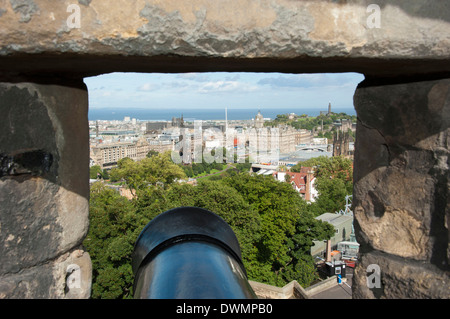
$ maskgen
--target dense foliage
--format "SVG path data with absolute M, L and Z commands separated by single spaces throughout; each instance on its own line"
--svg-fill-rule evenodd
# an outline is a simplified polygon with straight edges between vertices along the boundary
M 91 256 L 94 268 L 92 294 L 92 298 L 131 298 L 133 277 L 131 270 L 131 255 L 134 243 L 143 227 L 157 215 L 169 209 L 181 206 L 195 206 L 207 209 L 221 216 L 233 229 L 240 243 L 243 260 L 250 280 L 281 286 L 295 279 L 304 287 L 309 286 L 317 277 L 310 251 L 313 240 L 326 240 L 334 234 L 333 226 L 315 219 L 317 211 L 307 204 L 288 183 L 280 182 L 269 176 L 257 176 L 231 169 L 232 174 L 225 174 L 218 180 L 200 180 L 197 186 L 175 182 L 180 178 L 186 178 L 183 170 L 177 165 L 170 161 L 167 154 L 157 154 L 141 162 L 127 160 L 122 161 L 117 169 L 111 171 L 111 175 L 123 179 L 136 196 L 131 201 L 121 196 L 114 190 L 101 183 L 96 183 L 91 187 L 90 208 L 90 230 L 84 244 Z M 326 165 L 317 172 L 322 176 L 339 176 L 338 180 L 347 176 L 331 165 L 329 170 Z M 328 186 L 320 186 L 325 195 Z
M 136 162 L 129 158 L 124 158 L 118 161 L 118 167 L 111 170 L 110 175 L 116 180 L 124 180 L 129 188 L 134 193 L 138 191 L 160 185 L 164 188 L 168 185 L 172 184 L 175 180 L 186 177 L 182 169 L 171 161 L 170 152 L 166 152 L 164 153 L 155 155 Z
M 349 119 L 356 123 L 356 115 L 348 115 L 345 113 L 331 113 L 330 115 L 322 114 L 318 116 L 314 117 L 309 117 L 305 115 L 291 117 L 287 114 L 276 115 L 278 116 L 274 120 L 265 122 L 264 126 L 276 126 L 280 124 L 286 125 L 290 125 L 297 129 L 301 129 L 312 130 L 317 127 L 319 127 L 323 124 L 325 130 L 327 130 L 333 122 L 342 119 Z
M 180 164 L 187 177 L 191 177 L 198 176 L 202 174 L 210 174 L 212 170 L 220 171 L 224 169 L 224 165 L 220 163 L 215 163 L 217 162 L 209 163 L 204 162 L 200 163 L 195 163 L 188 165 L 186 165 Z
M 96 165 L 95 165 L 91 167 L 90 168 L 90 179 L 107 179 L 109 178 L 109 174 L 107 170 L 105 169 L 102 170 L 100 166 Z

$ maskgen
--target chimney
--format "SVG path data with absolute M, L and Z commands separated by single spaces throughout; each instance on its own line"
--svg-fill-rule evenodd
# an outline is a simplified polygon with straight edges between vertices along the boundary
M 314 172 L 315 171 L 309 170 L 308 169 L 306 179 L 306 183 L 305 188 L 306 186 L 305 195 L 305 199 L 306 201 L 310 201 L 312 200 L 311 189 L 311 183 L 313 178 Z
M 331 242 L 332 241 L 328 240 L 326 242 L 326 262 L 330 262 L 332 261 L 331 256 Z

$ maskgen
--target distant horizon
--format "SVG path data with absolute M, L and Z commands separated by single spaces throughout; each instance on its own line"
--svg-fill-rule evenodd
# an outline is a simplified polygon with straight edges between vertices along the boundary
M 225 108 L 192 108 L 188 109 L 178 108 L 171 108 L 159 109 L 132 107 L 131 108 L 103 108 L 89 109 L 89 121 L 100 120 L 123 120 L 125 116 L 141 121 L 169 121 L 174 117 L 179 117 L 183 115 L 183 118 L 188 121 L 199 120 L 225 120 Z M 227 108 L 227 114 L 228 120 L 249 120 L 254 118 L 259 110 L 260 110 L 264 118 L 269 118 L 274 119 L 276 115 L 294 113 L 298 115 L 305 114 L 309 116 L 317 116 L 322 112 L 328 112 L 328 107 L 321 108 L 301 107 L 296 108 L 290 107 L 278 107 L 274 108 L 266 107 L 249 107 L 247 108 Z M 333 105 L 331 111 L 335 113 L 345 113 L 349 115 L 356 115 L 356 110 L 352 107 L 339 107 L 333 108 Z
M 259 106 L 251 107 L 228 107 L 227 110 L 250 110 L 277 109 L 281 109 L 281 110 L 290 108 L 299 110 L 303 109 L 308 110 L 316 109 L 322 111 L 328 111 L 328 103 L 326 107 L 305 106 L 293 107 L 282 107 L 276 106 L 278 107 L 267 106 L 257 107 Z M 133 110 L 145 110 L 152 111 L 160 110 L 160 108 L 136 107 L 111 107 L 106 106 L 102 107 L 90 108 L 90 110 L 122 110 L 126 109 Z M 178 107 L 170 107 L 170 109 L 177 110 L 184 110 L 188 111 L 191 110 L 221 110 L 225 111 L 226 107 L 213 107 L 215 108 L 207 107 L 188 108 Z M 339 109 L 350 109 L 354 107 L 339 107 Z

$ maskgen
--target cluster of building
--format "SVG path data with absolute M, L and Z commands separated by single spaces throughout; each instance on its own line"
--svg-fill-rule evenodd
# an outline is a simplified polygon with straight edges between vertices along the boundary
M 115 167 L 120 159 L 127 157 L 137 161 L 144 159 L 151 150 L 159 152 L 170 151 L 174 149 L 175 141 L 170 139 L 159 139 L 147 134 L 147 127 L 146 123 L 125 117 L 123 121 L 90 121 L 90 166 L 97 165 L 104 169 L 109 169 Z
M 150 151 L 164 152 L 169 151 L 178 151 L 183 154 L 183 161 L 189 163 L 195 158 L 202 160 L 201 156 L 194 157 L 218 148 L 225 148 L 241 158 L 251 158 L 252 163 L 291 166 L 310 158 L 320 156 L 334 156 L 339 155 L 352 156 L 353 148 L 352 142 L 345 133 L 349 128 L 353 129 L 352 122 L 344 120 L 335 124 L 339 129 L 333 144 L 328 144 L 327 138 L 318 138 L 314 136 L 315 132 L 303 129 L 296 129 L 288 125 L 280 125 L 276 127 L 268 127 L 264 125 L 265 119 L 259 111 L 253 120 L 230 121 L 226 120 L 186 122 L 182 117 L 174 118 L 170 121 L 140 121 L 127 117 L 122 121 L 90 121 L 90 153 L 91 165 L 97 165 L 104 169 L 109 169 L 115 167 L 120 159 L 127 157 L 137 161 L 145 158 Z
M 185 122 L 182 116 L 178 118 L 174 118 L 170 121 L 153 121 L 143 122 L 127 117 L 122 121 L 90 121 L 90 153 L 91 165 L 98 165 L 103 169 L 113 168 L 121 158 L 128 157 L 137 161 L 145 158 L 148 152 L 152 150 L 159 152 L 176 150 L 183 138 L 191 140 L 191 154 L 194 150 L 194 145 L 200 144 L 203 150 L 210 150 L 214 148 L 226 146 L 226 135 L 245 132 L 252 128 L 263 129 L 264 120 L 259 112 L 254 121 L 224 121 L 203 121 L 201 125 L 202 135 L 195 134 L 195 124 L 191 122 Z M 305 130 L 297 130 L 287 126 L 279 129 L 279 138 L 277 142 L 282 153 L 287 153 L 295 151 L 295 145 L 302 143 L 309 143 L 312 137 L 310 132 Z M 240 142 L 248 145 L 248 139 Z M 218 133 L 222 133 L 221 137 L 217 139 Z M 269 149 L 273 146 L 269 144 Z

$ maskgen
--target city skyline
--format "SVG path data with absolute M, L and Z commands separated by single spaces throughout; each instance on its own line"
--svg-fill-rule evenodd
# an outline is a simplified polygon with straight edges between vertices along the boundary
M 324 108 L 331 102 L 334 108 L 353 107 L 353 95 L 357 85 L 365 78 L 362 74 L 353 73 L 296 74 L 274 73 L 238 73 L 216 72 L 212 73 L 151 74 L 143 73 L 114 73 L 85 78 L 85 82 L 89 91 L 89 104 L 91 109 L 114 108 L 125 108 L 123 107 L 150 109 L 172 108 L 183 109 L 219 109 L 257 108 L 261 109 L 270 108 Z

